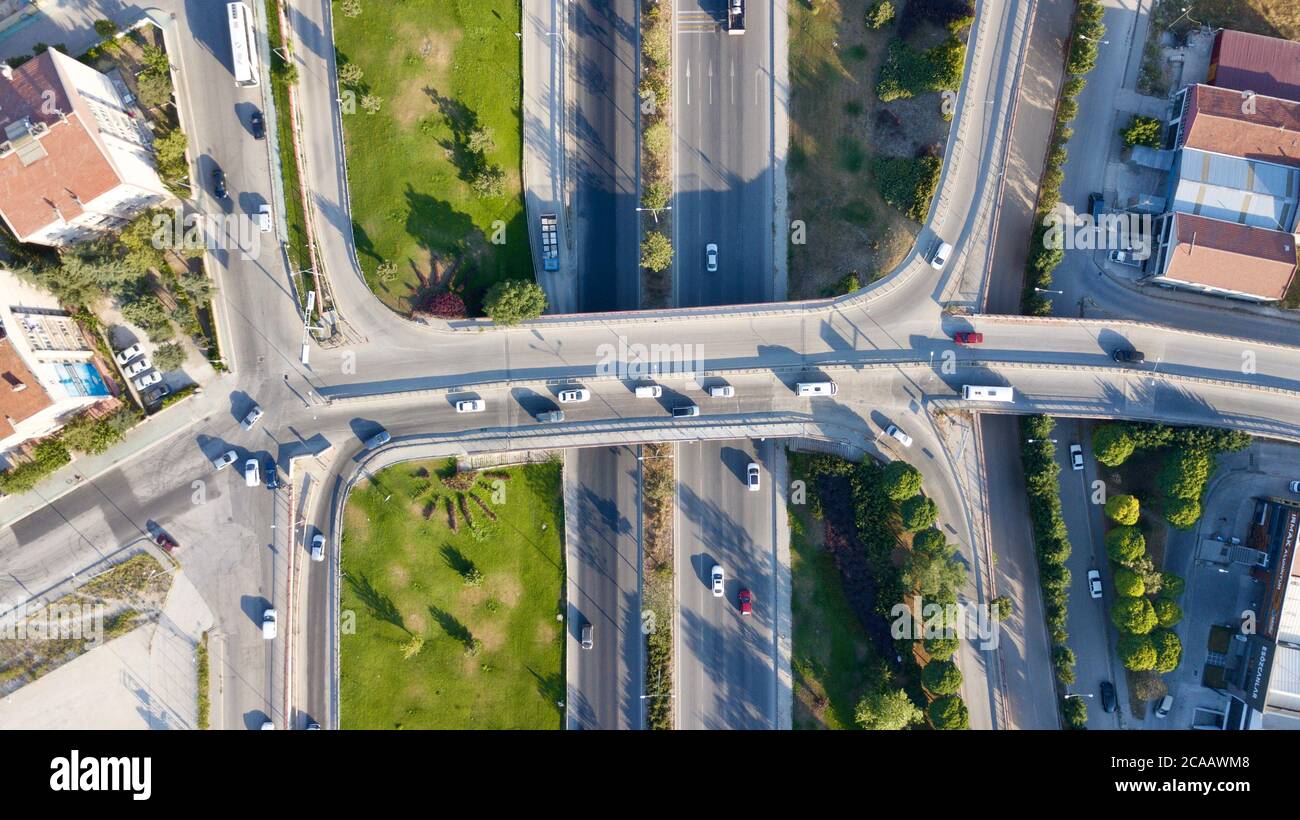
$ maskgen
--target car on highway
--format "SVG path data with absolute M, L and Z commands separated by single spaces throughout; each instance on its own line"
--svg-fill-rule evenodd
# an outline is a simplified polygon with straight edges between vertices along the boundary
M 1135 364 L 1145 362 L 1145 356 L 1143 352 L 1130 348 L 1119 348 L 1113 354 L 1113 360 L 1118 363 Z
M 564 411 L 558 410 L 543 411 L 535 414 L 534 418 L 539 423 L 554 423 L 563 422 L 565 419 Z
M 672 409 L 672 415 L 674 418 L 693 417 L 700 415 L 699 406 L 692 404 L 688 405 L 678 406 Z
M 752 593 L 747 589 L 741 589 L 738 594 L 738 599 L 741 615 L 752 615 Z
M 708 272 L 716 272 L 718 269 L 718 246 L 713 243 L 706 244 L 706 267 Z
M 1294 480 L 1289 483 L 1289 490 L 1294 493 L 1300 493 L 1300 480 Z
M 261 482 L 260 469 L 260 461 L 255 458 L 251 458 L 246 461 L 245 468 L 245 478 L 247 487 L 255 487 L 260 486 Z
M 635 387 L 634 392 L 635 397 L 640 398 L 658 398 L 662 396 L 662 386 L 655 384 L 643 384 Z
M 223 469 L 236 461 L 238 456 L 235 450 L 228 451 L 212 461 L 214 469 L 219 470 Z
M 139 343 L 135 343 L 119 352 L 115 356 L 116 360 L 119 364 L 124 366 L 134 358 L 142 354 L 142 348 Z
M 891 424 L 885 430 L 886 434 L 900 443 L 905 447 L 910 447 L 913 442 L 912 437 L 908 434 L 900 429 L 897 425 Z
M 1084 457 L 1081 445 L 1074 443 L 1069 446 L 1069 453 L 1072 470 L 1081 472 L 1084 468 Z
M 270 232 L 272 229 L 272 217 L 269 203 L 262 203 L 259 208 L 256 219 L 260 232 Z
M 591 395 L 589 390 L 582 388 L 575 388 L 561 391 L 558 396 L 559 403 L 579 403 L 589 401 Z
M 724 575 L 723 568 L 718 564 L 713 565 L 710 573 L 712 593 L 714 597 L 721 597 L 725 594 Z
M 262 416 L 263 412 L 259 405 L 254 404 L 253 406 L 241 421 L 241 427 L 246 431 L 250 430 L 255 426 Z
M 270 461 L 266 467 L 265 484 L 266 488 L 273 491 L 278 489 L 280 485 L 278 470 L 274 461 Z
M 213 189 L 213 194 L 219 199 L 224 199 L 228 198 L 228 194 L 224 174 L 220 168 L 214 168 L 211 173 L 211 177 Z
M 260 111 L 254 110 L 250 116 L 249 125 L 252 136 L 256 139 L 260 140 L 265 137 L 265 130 L 264 117 Z
M 747 487 L 749 491 L 756 492 L 760 490 L 760 468 L 758 464 L 754 462 L 750 462 L 747 467 Z
M 457 401 L 455 407 L 457 413 L 471 413 L 484 412 L 486 405 L 484 399 L 469 399 L 465 400 Z
M 324 560 L 325 544 L 325 536 L 321 533 L 317 532 L 313 537 L 310 550 L 310 556 L 312 561 L 316 562 L 320 562 Z
M 380 431 L 365 441 L 364 446 L 368 449 L 375 449 L 387 443 L 391 440 L 390 434 L 386 431 Z
M 162 374 L 155 371 L 133 380 L 133 383 L 137 389 L 142 392 L 153 385 L 162 381 Z
M 975 331 L 964 331 L 955 333 L 953 337 L 954 342 L 959 345 L 975 345 L 982 344 L 984 340 L 983 334 Z
M 936 243 L 930 257 L 929 264 L 936 270 L 943 270 L 953 249 L 951 244 L 939 239 Z
M 580 634 L 581 638 L 581 648 L 587 650 L 594 648 L 594 628 L 592 624 L 588 622 L 583 624 Z
M 1108 713 L 1113 713 L 1116 709 L 1116 691 L 1114 685 L 1109 681 L 1102 681 L 1100 685 L 1100 691 L 1101 703 L 1104 711 Z
M 149 369 L 151 365 L 147 358 L 141 358 L 125 367 L 123 371 L 126 376 L 131 377 L 135 376 Z
M 1098 599 L 1102 598 L 1102 583 L 1099 571 L 1095 569 L 1091 569 L 1087 575 L 1088 587 L 1090 595 L 1093 599 Z
M 728 385 L 716 385 L 709 388 L 709 394 L 711 398 L 733 398 L 735 394 L 734 386 Z
M 268 640 L 273 639 L 277 636 L 278 626 L 277 611 L 273 608 L 269 608 L 264 613 L 262 621 L 262 634 L 263 638 Z
M 1091 192 L 1088 198 L 1088 210 L 1091 217 L 1095 220 L 1099 218 L 1103 214 L 1105 206 L 1105 202 L 1103 194 L 1099 192 Z
M 1168 716 L 1172 708 L 1174 700 L 1173 695 L 1166 694 L 1161 700 L 1154 711 L 1156 717 L 1162 719 Z

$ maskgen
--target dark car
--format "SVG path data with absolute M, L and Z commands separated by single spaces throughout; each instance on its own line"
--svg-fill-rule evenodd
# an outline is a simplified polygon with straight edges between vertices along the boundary
M 1103 194 L 1098 192 L 1089 193 L 1088 204 L 1089 214 L 1095 219 L 1101 216 L 1104 210 L 1105 202 Z
M 167 552 L 169 553 L 179 548 L 179 544 L 175 539 L 165 532 L 159 531 L 154 537 L 155 542 Z
M 249 121 L 249 126 L 253 137 L 259 140 L 264 138 L 265 132 L 264 118 L 260 111 L 255 110 L 251 115 Z
M 266 473 L 265 484 L 268 490 L 277 490 L 280 486 L 280 482 L 278 476 L 278 471 L 275 463 L 271 461 L 266 468 Z
M 228 198 L 228 194 L 223 172 L 220 168 L 214 168 L 211 174 L 214 195 L 220 199 Z
M 1144 352 L 1129 348 L 1123 348 L 1115 351 L 1112 358 L 1118 363 L 1129 363 L 1134 364 L 1144 362 L 1145 358 Z
M 1112 713 L 1116 711 L 1116 689 L 1110 681 L 1103 681 L 1100 686 L 1100 694 L 1102 707 L 1105 712 Z
M 982 344 L 984 340 L 982 333 L 971 331 L 960 332 L 955 333 L 953 337 L 955 343 L 959 345 L 975 345 Z

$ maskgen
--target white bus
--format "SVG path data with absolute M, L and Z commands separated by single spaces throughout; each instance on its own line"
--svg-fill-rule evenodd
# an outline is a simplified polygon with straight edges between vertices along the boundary
M 1014 392 L 1012 387 L 963 385 L 962 390 L 962 396 L 963 400 L 977 401 L 1014 402 Z
M 259 68 L 257 42 L 254 33 L 250 10 L 241 2 L 232 2 L 227 4 L 227 14 L 231 40 L 233 71 L 237 85 L 243 87 L 254 87 L 259 85 Z

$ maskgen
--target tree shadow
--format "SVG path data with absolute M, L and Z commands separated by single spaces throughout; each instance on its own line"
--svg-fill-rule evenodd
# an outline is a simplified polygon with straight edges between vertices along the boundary
M 460 576 L 465 577 L 475 569 L 475 564 L 458 549 L 450 545 L 446 545 L 441 548 L 440 553 L 448 566 Z
M 473 646 L 474 638 L 468 627 L 461 622 L 452 614 L 434 605 L 430 605 L 427 610 L 434 618 L 443 632 L 467 649 Z
M 365 575 L 355 576 L 348 573 L 345 577 L 349 585 L 362 604 L 368 608 L 373 616 L 380 621 L 389 623 L 410 634 L 409 630 L 405 627 L 404 622 L 393 601 L 374 587 Z

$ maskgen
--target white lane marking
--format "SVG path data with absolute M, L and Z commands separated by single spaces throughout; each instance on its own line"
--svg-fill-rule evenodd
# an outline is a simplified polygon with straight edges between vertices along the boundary
M 735 64 L 733 59 L 730 64 L 730 72 L 729 85 L 730 101 L 733 106 L 735 105 Z
M 709 104 L 713 105 L 713 85 L 712 81 L 713 75 L 713 64 L 711 59 L 708 66 L 708 72 Z
M 690 105 L 691 101 L 690 90 L 691 64 L 689 59 L 687 59 L 686 64 L 685 76 L 686 96 L 686 104 Z

